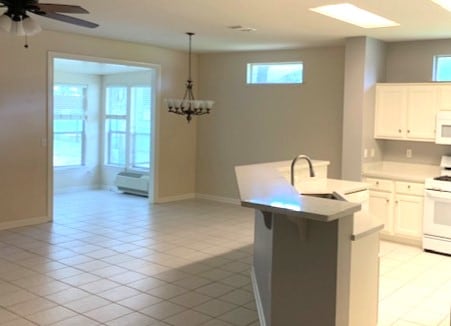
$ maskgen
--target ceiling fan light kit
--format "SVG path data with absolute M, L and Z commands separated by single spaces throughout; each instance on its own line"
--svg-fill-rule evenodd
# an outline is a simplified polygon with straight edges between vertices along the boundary
M 213 106 L 214 101 L 208 100 L 196 100 L 193 94 L 193 84 L 191 76 L 191 40 L 194 33 L 189 32 L 185 33 L 189 36 L 188 77 L 185 86 L 186 87 L 184 95 L 182 99 L 164 99 L 169 112 L 185 116 L 188 122 L 188 123 L 192 120 L 192 116 L 199 115 L 209 114 Z
M 26 35 L 30 36 L 34 35 L 38 33 L 42 30 L 40 26 L 30 17 L 25 15 L 19 19 L 15 19 L 7 14 L 3 14 L 0 18 L 0 28 L 7 32 L 18 36 L 22 36 Z
M 20 1 L 14 0 L 0 0 L 0 8 L 8 8 L 0 17 L 0 28 L 5 31 L 14 35 L 27 37 L 34 35 L 40 32 L 41 28 L 37 22 L 30 17 L 27 13 L 35 14 L 44 17 L 83 27 L 92 28 L 98 27 L 98 24 L 63 14 L 63 13 L 78 14 L 85 14 L 90 13 L 85 9 L 76 5 L 69 5 L 46 3 L 41 4 L 36 0 L 24 0 Z M 24 47 L 28 47 L 26 43 Z

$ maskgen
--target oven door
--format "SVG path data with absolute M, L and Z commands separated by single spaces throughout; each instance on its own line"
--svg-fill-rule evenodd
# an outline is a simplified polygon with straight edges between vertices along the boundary
M 441 237 L 451 239 L 451 192 L 446 192 L 430 190 L 425 190 L 424 210 L 423 233 L 426 235 Z

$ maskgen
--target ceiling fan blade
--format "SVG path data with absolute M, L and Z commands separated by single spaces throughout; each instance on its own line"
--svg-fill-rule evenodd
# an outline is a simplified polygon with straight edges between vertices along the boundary
M 95 28 L 99 26 L 98 24 L 84 20 L 69 16 L 53 12 L 48 12 L 46 13 L 37 13 L 38 15 L 60 21 L 76 25 L 83 27 L 91 28 Z
M 37 10 L 47 12 L 66 13 L 85 14 L 89 13 L 88 11 L 80 6 L 76 5 L 53 4 L 51 4 L 53 3 L 39 3 L 29 6 L 32 8 L 37 8 Z M 33 9 L 30 9 L 31 12 L 33 12 Z

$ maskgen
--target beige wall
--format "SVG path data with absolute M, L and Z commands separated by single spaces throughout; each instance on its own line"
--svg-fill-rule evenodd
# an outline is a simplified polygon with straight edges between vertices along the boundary
M 344 92 L 343 146 L 342 161 L 342 178 L 352 180 L 359 181 L 361 178 L 362 165 L 364 161 L 372 161 L 380 160 L 381 156 L 380 147 L 373 138 L 375 84 L 384 79 L 385 65 L 385 44 L 377 40 L 365 37 L 356 37 L 346 40 L 346 47 L 345 81 Z M 375 152 L 374 158 L 369 156 L 364 160 L 364 148 L 370 153 L 373 148 Z
M 387 43 L 386 82 L 428 82 L 432 81 L 433 71 L 433 57 L 436 55 L 451 55 L 451 40 L 448 39 L 444 40 L 416 41 Z
M 363 133 L 362 127 L 363 117 L 363 106 L 365 93 L 364 90 L 365 66 L 366 38 L 362 37 L 357 37 L 346 40 L 345 70 L 344 86 L 343 123 L 343 141 L 342 164 L 342 177 L 346 179 L 353 180 L 360 179 L 360 174 L 362 162 L 362 156 L 361 152 Z
M 0 33 L 2 48 L 0 67 L 0 119 L 2 127 L 0 131 L 0 179 L 2 184 L 0 192 L 0 227 L 24 224 L 26 219 L 46 218 L 50 215 L 49 199 L 50 179 L 48 175 L 51 171 L 48 150 L 45 144 L 48 132 L 47 100 L 48 88 L 48 52 L 52 51 L 65 53 L 157 64 L 161 66 L 161 82 L 160 99 L 167 97 L 177 97 L 183 94 L 187 70 L 187 54 L 154 47 L 88 37 L 79 35 L 44 31 L 29 39 L 30 48 L 23 48 L 23 38 Z M 168 114 L 160 107 L 157 139 L 158 181 L 157 196 L 163 198 L 193 193 L 195 189 L 195 173 L 196 121 L 189 126 L 181 117 Z M 197 70 L 197 55 L 193 61 L 195 73 Z
M 367 41 L 366 61 L 365 70 L 364 89 L 365 95 L 364 99 L 363 120 L 362 124 L 363 132 L 363 141 L 361 151 L 362 154 L 365 148 L 368 150 L 368 158 L 363 157 L 363 162 L 380 161 L 382 157 L 381 147 L 374 138 L 375 101 L 375 84 L 384 80 L 385 80 L 386 43 L 375 39 L 368 38 Z M 374 148 L 375 154 L 372 158 L 371 151 Z
M 345 47 L 329 47 L 298 50 L 193 55 L 193 78 L 200 97 L 216 100 L 212 115 L 195 118 L 189 125 L 182 117 L 167 113 L 163 106 L 162 98 L 182 96 L 187 72 L 187 54 L 156 47 L 69 34 L 45 31 L 30 39 L 30 48 L 23 49 L 23 39 L 1 32 L 2 58 L 0 65 L 0 118 L 2 125 L 0 129 L 0 178 L 2 185 L 0 192 L 0 228 L 6 225 L 18 225 L 28 219 L 49 217 L 50 212 L 49 183 L 51 170 L 46 140 L 48 133 L 47 98 L 48 90 L 48 52 L 53 52 L 154 64 L 161 68 L 156 145 L 157 154 L 156 197 L 160 200 L 183 198 L 195 193 L 232 198 L 238 198 L 233 169 L 234 165 L 283 160 L 288 160 L 300 153 L 305 153 L 316 159 L 331 160 L 329 176 L 340 177 L 342 168 L 342 135 Z M 451 44 L 448 39 L 435 41 L 387 43 L 385 71 L 387 82 L 422 82 L 431 80 L 433 54 L 451 54 Z M 299 60 L 304 62 L 305 75 L 303 85 L 246 85 L 246 63 L 251 62 L 286 61 Z M 411 161 L 436 161 L 449 147 L 412 143 L 414 157 Z M 405 150 L 405 143 L 378 141 L 384 159 L 402 160 Z M 375 57 L 363 60 L 378 62 L 382 59 L 376 56 L 382 44 L 367 44 L 367 51 L 376 51 Z M 363 126 L 363 146 L 371 146 L 370 125 Z M 370 106 L 371 93 L 362 103 L 366 107 Z
M 313 158 L 331 161 L 329 172 L 330 177 L 339 177 L 341 169 L 341 148 L 342 126 L 344 47 L 325 47 L 291 51 L 269 51 L 240 53 L 206 54 L 201 55 L 199 68 L 200 80 L 200 97 L 216 100 L 213 112 L 210 116 L 198 118 L 197 163 L 197 193 L 230 198 L 238 198 L 237 188 L 234 173 L 235 165 L 284 160 L 291 160 L 295 155 L 303 153 L 309 155 Z M 291 61 L 300 60 L 304 62 L 304 83 L 300 85 L 246 85 L 246 64 L 250 62 Z

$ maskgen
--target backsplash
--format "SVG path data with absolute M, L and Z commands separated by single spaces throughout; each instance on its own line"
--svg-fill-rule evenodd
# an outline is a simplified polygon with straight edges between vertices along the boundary
M 392 161 L 410 163 L 440 165 L 440 160 L 442 155 L 451 155 L 451 145 L 439 145 L 434 143 L 426 142 L 403 141 L 389 140 L 378 140 L 378 142 L 381 146 L 383 159 L 385 161 Z M 412 157 L 410 158 L 406 157 L 407 150 L 411 150 Z

